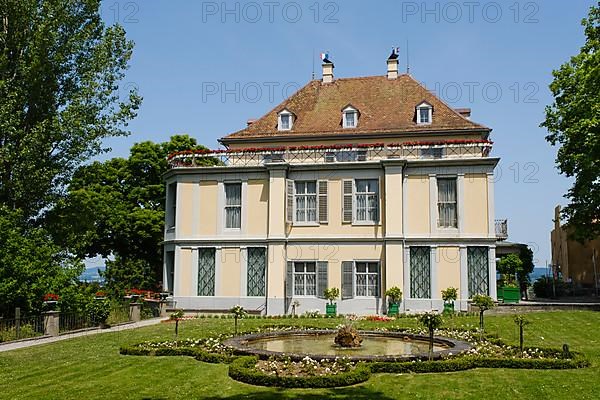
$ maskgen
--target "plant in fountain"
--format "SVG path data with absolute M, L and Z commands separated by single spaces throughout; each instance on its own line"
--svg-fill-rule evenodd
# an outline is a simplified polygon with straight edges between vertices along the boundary
M 443 321 L 442 316 L 435 312 L 428 312 L 430 313 L 425 313 L 418 316 L 418 321 L 428 329 L 429 335 L 429 359 L 431 360 L 433 357 L 434 335 L 434 331 L 442 325 Z
M 238 330 L 238 319 L 240 319 L 244 317 L 247 313 L 243 307 L 239 305 L 235 305 L 230 311 L 234 316 L 234 335 L 237 336 Z
M 337 313 L 337 304 L 333 302 L 338 299 L 340 295 L 339 289 L 334 287 L 335 288 L 331 288 L 325 289 L 323 295 L 329 302 L 326 306 L 326 316 L 331 317 L 335 317 Z
M 454 303 L 457 299 L 458 293 L 458 289 L 454 287 L 449 287 L 446 289 L 441 291 L 441 295 L 444 302 L 444 314 L 454 314 Z
M 402 296 L 403 294 L 400 288 L 395 286 L 388 289 L 385 294 L 388 299 L 388 315 L 390 316 L 395 315 L 396 317 L 399 313 L 399 305 L 402 300 Z
M 479 308 L 480 324 L 479 331 L 480 329 L 480 340 L 483 341 L 484 329 L 484 312 L 494 307 L 494 301 L 490 296 L 481 294 L 477 294 L 472 297 L 472 304 Z
M 354 326 L 353 321 L 346 319 L 344 323 L 338 327 L 337 333 L 334 339 L 335 344 L 345 348 L 353 348 L 360 347 L 363 340 L 359 333 Z

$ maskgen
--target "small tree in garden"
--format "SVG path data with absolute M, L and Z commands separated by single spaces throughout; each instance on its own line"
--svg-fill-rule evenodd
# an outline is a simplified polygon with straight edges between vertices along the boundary
M 441 295 L 444 302 L 444 313 L 451 313 L 451 315 L 454 311 L 454 302 L 457 298 L 458 294 L 458 289 L 453 287 L 449 287 L 446 289 L 441 291 Z
M 516 315 L 515 314 L 514 320 L 515 324 L 519 327 L 519 348 L 520 346 L 521 357 L 523 356 L 524 342 L 524 326 L 529 324 L 529 322 L 525 317 L 524 315 L 520 314 Z
M 335 288 L 329 288 L 324 290 L 324 296 L 330 303 L 332 306 L 334 303 L 334 301 L 338 299 L 340 295 L 340 291 L 339 289 L 334 287 Z
M 490 296 L 481 294 L 477 294 L 472 297 L 472 304 L 479 308 L 480 324 L 480 340 L 483 340 L 484 326 L 484 312 L 494 307 L 494 301 Z
M 390 288 L 385 292 L 386 297 L 387 297 L 390 304 L 399 304 L 402 300 L 403 293 L 402 293 L 401 289 L 395 286 Z
M 431 360 L 433 356 L 434 330 L 442 326 L 443 320 L 441 315 L 435 312 L 428 312 L 430 313 L 425 313 L 418 316 L 418 321 L 424 326 L 428 329 L 429 335 L 429 359 Z
M 498 272 L 502 274 L 502 278 L 504 282 L 504 286 L 508 286 L 517 287 L 517 282 L 516 275 L 519 274 L 523 266 L 523 262 L 517 254 L 508 254 L 500 259 L 497 264 L 497 268 Z
M 240 319 L 244 317 L 247 313 L 243 307 L 239 305 L 235 305 L 230 311 L 234 316 L 234 335 L 238 336 L 237 335 L 238 331 L 238 319 Z
M 180 319 L 184 318 L 184 314 L 183 310 L 177 310 L 170 315 L 170 319 L 175 321 L 175 335 L 176 339 L 178 335 L 178 326 Z

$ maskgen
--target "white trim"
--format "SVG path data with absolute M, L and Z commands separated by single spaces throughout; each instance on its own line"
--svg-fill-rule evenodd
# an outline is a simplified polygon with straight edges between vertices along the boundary
M 292 222 L 292 226 L 319 226 L 319 205 L 318 184 L 318 180 L 310 179 L 306 180 L 302 179 L 293 180 L 293 199 Z M 306 188 L 306 183 L 310 182 L 314 182 L 315 186 L 315 190 L 314 194 L 316 201 L 315 217 L 315 221 L 297 221 L 297 201 L 296 201 L 298 194 L 296 188 L 296 184 L 299 182 L 304 183 Z M 306 192 L 300 195 L 306 198 L 308 194 Z M 306 211 L 306 206 L 307 202 L 305 202 L 305 218 L 308 214 Z
M 242 180 L 241 195 L 241 207 L 240 214 L 241 212 L 240 232 L 243 233 L 247 232 L 248 220 L 248 179 Z
M 496 250 L 495 246 L 490 246 L 488 251 L 488 255 L 489 269 L 488 275 L 489 295 L 492 299 L 497 300 L 497 296 L 496 273 L 496 256 L 495 252 Z
M 408 195 L 407 191 L 408 183 L 407 185 L 408 179 L 407 174 L 403 174 L 402 179 L 402 223 L 401 234 L 403 237 L 406 233 L 406 212 L 408 205 Z
M 467 245 L 460 245 L 459 249 L 460 259 L 460 289 L 459 300 L 465 301 L 469 299 L 468 290 L 468 284 L 469 286 L 468 277 L 467 254 Z
M 376 226 L 382 224 L 382 208 L 381 181 L 380 176 L 370 178 L 353 178 L 352 181 L 353 185 L 352 202 L 353 211 L 352 220 L 352 225 L 359 226 Z M 357 189 L 357 180 L 371 180 L 376 181 L 377 185 L 376 196 L 377 194 L 377 220 L 373 221 L 374 220 L 357 220 L 357 203 L 356 198 L 358 194 Z M 368 194 L 372 192 L 360 192 Z M 343 202 L 343 195 L 342 200 Z
M 358 110 L 353 107 L 349 106 L 342 110 L 343 121 L 342 125 L 344 129 L 349 129 L 356 128 L 358 125 Z M 351 113 L 354 114 L 354 123 L 353 125 L 349 125 L 347 121 L 347 115 Z
M 278 113 L 278 130 L 281 131 L 288 131 L 292 129 L 293 127 L 294 122 L 294 118 L 293 113 L 286 109 L 284 109 Z M 287 128 L 283 128 L 282 125 L 282 118 L 280 117 L 284 116 L 282 115 L 289 116 L 289 127 Z
M 248 258 L 248 246 L 240 246 L 240 297 L 247 297 L 247 290 Z
M 404 298 L 410 298 L 410 246 L 405 244 L 404 247 L 404 258 L 403 279 L 404 277 L 403 288 Z M 406 303 L 402 302 L 404 308 L 406 309 Z
M 358 259 L 353 261 L 353 295 L 352 299 L 374 299 L 379 298 L 383 299 L 382 288 L 383 288 L 382 271 L 382 259 Z M 357 275 L 356 267 L 356 263 L 378 263 L 378 276 L 379 280 L 378 283 L 379 295 L 375 296 L 356 296 L 356 273 Z
M 430 208 L 429 212 L 430 216 L 430 237 L 437 233 L 438 229 L 437 218 L 438 220 L 437 202 L 438 198 L 437 191 L 437 178 L 435 174 L 429 174 L 429 197 L 430 205 L 429 203 Z
M 197 248 L 196 249 L 192 249 L 192 253 L 191 260 L 192 263 L 191 268 L 191 272 L 192 276 L 190 277 L 192 284 L 192 293 L 194 293 L 198 296 L 198 273 L 199 265 L 198 267 L 199 256 L 199 252 Z M 216 250 L 215 253 L 216 255 Z
M 465 213 L 465 198 L 464 191 L 465 187 L 464 182 L 465 175 L 462 173 L 457 174 L 457 185 L 456 191 L 457 199 L 457 224 L 458 232 L 461 236 L 464 232 L 465 218 L 464 219 Z
M 416 106 L 416 123 L 419 125 L 430 125 L 432 122 L 432 112 L 433 108 L 431 105 L 426 102 L 423 102 Z M 429 110 L 428 111 L 428 121 L 426 122 L 422 122 L 421 119 L 421 112 L 419 112 L 423 109 Z
M 488 212 L 488 226 L 489 236 L 495 238 L 496 234 L 495 229 L 495 209 L 494 186 L 494 177 L 493 172 L 489 173 L 488 171 L 487 176 L 487 190 Z
M 200 200 L 200 185 L 198 181 L 193 187 L 192 200 L 192 235 L 195 236 L 199 235 L 200 231 L 200 211 L 202 204 Z
M 174 273 L 173 286 L 173 296 L 178 296 L 181 291 L 181 283 L 185 279 L 182 279 L 181 274 L 181 268 L 179 264 L 180 260 L 179 254 L 181 250 L 177 245 L 174 249 L 174 265 L 173 269 Z
M 437 283 L 438 274 L 437 245 L 431 245 L 430 248 L 430 299 L 435 299 L 440 297 L 437 296 L 437 291 L 438 281 Z
M 214 296 L 219 296 L 221 295 L 220 290 L 221 284 L 220 286 L 222 271 L 221 272 L 222 264 L 221 260 L 222 254 L 222 248 L 220 247 L 214 247 L 215 249 L 215 271 L 214 286 L 215 284 L 214 291 Z M 210 297 L 212 296 L 207 296 Z
M 225 191 L 224 184 L 223 180 L 219 180 L 217 184 L 217 204 L 218 210 L 216 210 L 217 224 L 217 234 L 224 234 L 224 215 Z

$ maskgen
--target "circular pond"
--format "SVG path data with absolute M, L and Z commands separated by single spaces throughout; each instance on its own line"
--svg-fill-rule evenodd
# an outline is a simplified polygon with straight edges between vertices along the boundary
M 257 355 L 264 359 L 274 355 L 287 356 L 296 361 L 308 356 L 314 359 L 326 359 L 331 360 L 337 357 L 348 357 L 355 361 L 403 361 L 428 358 L 429 344 L 428 337 L 397 332 L 360 331 L 360 335 L 363 339 L 362 346 L 355 348 L 345 348 L 334 344 L 335 330 L 305 330 L 303 331 L 283 331 L 246 335 L 227 340 L 224 344 L 233 348 L 239 353 L 244 354 Z M 433 359 L 451 356 L 472 348 L 468 343 L 452 339 L 440 337 L 434 337 Z

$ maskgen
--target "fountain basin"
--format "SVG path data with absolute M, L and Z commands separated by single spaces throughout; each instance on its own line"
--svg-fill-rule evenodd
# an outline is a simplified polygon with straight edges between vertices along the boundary
M 353 361 L 404 361 L 428 359 L 429 355 L 428 351 L 429 347 L 428 337 L 398 332 L 360 331 L 363 341 L 362 346 L 357 348 L 346 348 L 335 345 L 333 341 L 337 331 L 333 330 L 298 330 L 296 331 L 284 331 L 253 334 L 235 337 L 224 342 L 226 346 L 233 348 L 237 354 L 255 355 L 262 359 L 266 359 L 273 356 L 288 357 L 295 361 L 299 361 L 306 357 L 318 360 L 332 360 L 342 357 L 346 357 Z M 472 348 L 470 344 L 466 342 L 443 337 L 434 337 L 434 344 L 433 359 L 450 357 Z

